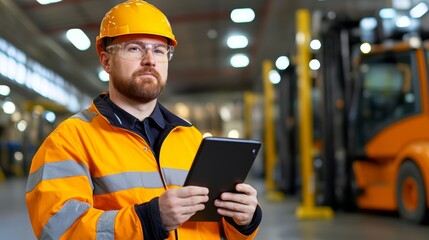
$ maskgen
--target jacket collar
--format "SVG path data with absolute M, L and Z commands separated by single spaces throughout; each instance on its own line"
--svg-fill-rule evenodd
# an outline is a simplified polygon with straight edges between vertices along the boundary
M 93 104 L 95 108 L 99 111 L 99 113 L 103 116 L 113 125 L 120 127 L 123 125 L 122 120 L 119 116 L 115 114 L 115 110 L 113 109 L 111 104 L 107 103 L 110 101 L 108 92 L 103 92 L 93 100 Z M 172 127 L 178 126 L 182 126 L 189 127 L 193 125 L 185 120 L 179 117 L 171 112 L 158 102 L 157 103 L 157 109 L 154 113 L 156 116 L 155 122 L 162 127 L 168 125 Z M 158 119 L 163 117 L 163 120 Z

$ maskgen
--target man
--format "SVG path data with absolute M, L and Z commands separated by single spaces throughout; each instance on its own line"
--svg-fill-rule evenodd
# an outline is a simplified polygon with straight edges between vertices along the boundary
M 194 126 L 174 115 L 157 102 L 157 98 L 166 84 L 168 64 L 177 43 L 167 19 L 161 11 L 146 2 L 131 0 L 117 5 L 108 12 L 102 22 L 97 40 L 97 50 L 102 66 L 110 76 L 109 90 L 94 99 L 92 106 L 61 123 L 48 137 L 37 152 L 33 160 L 28 181 L 26 197 L 29 214 L 35 234 L 40 239 L 209 239 L 220 239 L 224 236 L 229 239 L 253 239 L 256 235 L 262 215 L 257 199 L 257 191 L 245 183 L 236 185 L 236 193 L 224 193 L 215 202 L 219 214 L 224 216 L 220 222 L 193 222 L 187 221 L 193 214 L 204 209 L 204 205 L 208 200 L 208 189 L 195 186 L 182 186 L 202 138 L 201 134 Z

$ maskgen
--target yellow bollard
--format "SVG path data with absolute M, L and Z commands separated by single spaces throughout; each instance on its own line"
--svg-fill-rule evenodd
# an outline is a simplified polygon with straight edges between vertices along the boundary
M 272 84 L 269 79 L 269 73 L 272 69 L 272 63 L 268 60 L 264 60 L 262 68 L 263 68 L 264 101 L 265 131 L 264 151 L 265 153 L 265 179 L 267 194 L 267 199 L 274 201 L 280 201 L 284 199 L 284 194 L 277 190 L 275 185 L 274 176 L 275 167 L 277 159 L 276 148 L 275 136 L 274 121 L 274 90 Z
M 300 9 L 297 13 L 297 33 L 296 37 L 298 53 L 297 60 L 298 86 L 299 120 L 300 152 L 302 176 L 302 191 L 303 197 L 301 205 L 297 208 L 296 213 L 297 218 L 302 219 L 325 218 L 329 219 L 333 217 L 333 210 L 329 207 L 323 207 L 315 206 L 315 179 L 314 170 L 312 164 L 313 153 L 312 148 L 313 134 L 312 129 L 313 125 L 311 99 L 311 82 L 309 65 L 310 55 L 309 45 L 310 41 L 310 15 L 308 10 Z
M 1 167 L 0 168 L 0 182 L 5 180 L 6 178 L 4 173 Z

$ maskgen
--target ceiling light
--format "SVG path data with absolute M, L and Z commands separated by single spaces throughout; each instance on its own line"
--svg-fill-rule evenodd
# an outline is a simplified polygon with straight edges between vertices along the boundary
M 421 2 L 418 4 L 410 10 L 410 16 L 413 18 L 419 18 L 421 17 L 429 11 L 427 3 Z
M 398 18 L 395 23 L 397 27 L 401 28 L 405 28 L 410 26 L 411 24 L 411 19 L 407 16 L 402 16 Z
M 396 15 L 396 10 L 392 8 L 384 8 L 379 11 L 379 16 L 384 19 L 390 19 L 395 17 Z
M 16 110 L 16 106 L 13 102 L 9 101 L 5 101 L 2 106 L 4 113 L 9 114 L 11 114 L 15 112 Z
M 0 95 L 4 96 L 8 96 L 10 94 L 10 90 L 11 91 L 9 86 L 5 85 L 0 85 Z
M 231 65 L 236 68 L 239 68 L 248 66 L 250 61 L 249 62 L 249 58 L 244 54 L 235 54 L 235 55 L 231 57 L 230 62 Z
M 412 8 L 411 7 L 411 0 L 392 0 L 392 4 L 393 8 L 403 10 Z
M 311 61 L 310 59 L 309 66 L 311 70 L 318 70 L 320 67 L 320 62 L 316 59 L 312 59 Z
M 319 50 L 321 48 L 321 44 L 320 40 L 316 39 L 313 39 L 310 43 L 310 48 L 314 50 Z
M 280 56 L 276 61 L 275 63 L 276 67 L 280 70 L 284 70 L 289 66 L 290 62 L 289 58 L 286 56 Z
M 228 38 L 227 43 L 228 47 L 232 49 L 234 49 L 245 48 L 248 44 L 248 40 L 246 36 L 240 35 L 235 35 L 237 36 L 232 36 Z
M 46 111 L 44 115 L 45 118 L 48 122 L 53 123 L 56 119 L 56 114 L 54 112 L 50 111 Z
M 361 52 L 365 54 L 369 53 L 371 50 L 371 45 L 368 43 L 362 43 L 360 47 Z
M 377 20 L 375 18 L 371 17 L 367 17 L 362 19 L 361 18 L 360 25 L 361 29 L 368 31 L 370 31 L 374 30 L 377 26 Z
M 217 38 L 218 34 L 216 30 L 212 29 L 211 29 L 207 32 L 207 36 L 211 39 L 213 39 Z
M 104 82 L 110 81 L 109 80 L 109 74 L 103 69 L 101 69 L 98 74 L 99 79 Z
M 61 0 L 37 0 L 38 3 L 42 5 L 45 5 L 55 3 L 63 1 Z
M 89 39 L 85 33 L 80 29 L 74 28 L 76 29 L 71 29 L 67 31 L 66 35 L 70 42 L 78 49 L 82 51 L 86 50 L 90 47 L 91 43 Z
M 232 21 L 236 23 L 240 23 L 251 22 L 254 20 L 255 16 L 253 9 L 249 8 L 242 8 L 238 9 L 234 9 L 231 13 L 230 16 Z
M 281 77 L 278 71 L 274 70 L 271 70 L 269 73 L 269 79 L 272 84 L 277 84 L 281 81 Z

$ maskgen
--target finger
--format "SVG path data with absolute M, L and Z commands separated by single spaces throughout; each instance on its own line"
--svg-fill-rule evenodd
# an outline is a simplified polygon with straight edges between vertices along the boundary
M 200 196 L 194 196 L 186 198 L 179 199 L 179 204 L 183 206 L 193 206 L 198 204 L 202 204 L 208 202 L 209 198 L 207 195 L 204 195 Z
M 251 185 L 243 183 L 239 183 L 241 184 L 237 184 L 235 188 L 237 192 L 243 193 L 250 196 L 255 196 L 257 195 L 257 191 Z
M 182 198 L 187 198 L 191 196 L 204 195 L 208 195 L 209 191 L 208 188 L 195 186 L 188 186 L 180 188 L 179 188 L 177 192 L 177 197 Z
M 222 201 L 226 201 L 238 203 L 245 205 L 255 205 L 257 204 L 257 200 L 256 196 L 249 196 L 245 194 L 241 193 L 222 193 L 220 197 L 220 198 Z
M 205 209 L 205 205 L 203 204 L 198 204 L 196 205 L 189 206 L 183 207 L 181 209 L 182 215 L 191 215 L 191 216 L 197 212 Z
M 251 212 L 253 208 L 253 206 L 251 205 L 246 205 L 241 203 L 226 201 L 222 201 L 218 199 L 216 200 L 215 201 L 215 206 L 221 209 L 227 210 L 233 212 L 242 212 L 240 213 Z
M 219 214 L 223 216 L 232 218 L 238 225 L 246 225 L 250 223 L 252 219 L 253 215 L 246 213 L 236 212 L 225 209 L 220 208 L 218 209 L 217 210 L 218 214 Z

